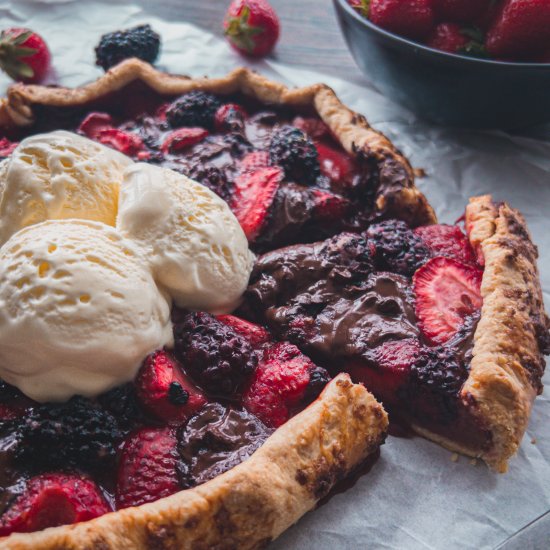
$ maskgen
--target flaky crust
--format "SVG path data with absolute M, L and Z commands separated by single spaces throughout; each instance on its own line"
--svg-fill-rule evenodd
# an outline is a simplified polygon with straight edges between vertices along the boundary
M 545 367 L 544 354 L 550 351 L 549 320 L 545 312 L 537 265 L 538 253 L 521 214 L 504 203 L 495 203 L 489 195 L 471 198 L 466 210 L 466 228 L 469 239 L 484 270 L 481 287 L 483 302 L 480 319 L 475 332 L 469 375 L 461 391 L 461 399 L 464 406 L 477 421 L 480 427 L 490 435 L 490 443 L 486 448 L 464 445 L 419 426 L 412 426 L 419 434 L 453 451 L 482 459 L 494 470 L 502 473 L 507 471 L 509 458 L 517 451 L 526 429 L 534 399 L 542 390 L 541 380 Z
M 545 365 L 543 354 L 548 352 L 548 336 L 549 320 L 545 313 L 537 265 L 538 252 L 532 241 L 524 220 L 520 213 L 503 203 L 493 203 L 490 196 L 472 198 L 466 210 L 466 228 L 471 242 L 485 266 L 481 289 L 483 299 L 482 314 L 474 336 L 473 356 L 469 376 L 461 392 L 462 399 L 492 434 L 492 446 L 480 456 L 491 467 L 500 472 L 506 471 L 508 458 L 516 452 L 526 429 L 534 397 L 542 391 L 541 379 Z
M 348 375 L 341 374 L 329 383 L 316 401 L 281 427 L 247 460 L 229 471 L 198 487 L 183 491 L 150 504 L 118 511 L 84 523 L 54 528 L 31 534 L 14 534 L 0 541 L 2 550 L 73 550 L 194 549 L 251 549 L 263 547 L 295 522 L 329 492 L 332 486 L 377 450 L 384 441 L 388 424 L 387 414 L 382 407 L 362 385 L 352 384 Z
M 464 406 L 475 419 L 482 430 L 489 434 L 490 440 L 487 447 L 468 446 L 418 425 L 411 426 L 418 434 L 452 451 L 484 460 L 493 470 L 502 473 L 507 471 L 509 458 L 517 451 L 527 426 L 534 398 L 543 391 L 541 380 L 545 367 L 544 354 L 550 353 L 550 321 L 545 312 L 537 264 L 538 252 L 527 229 L 526 223 L 521 214 L 504 203 L 495 203 L 489 195 L 471 198 L 466 210 L 466 230 L 470 241 L 484 270 L 481 287 L 483 302 L 480 319 L 475 332 L 469 375 L 461 391 L 460 397 Z
M 413 171 L 408 161 L 383 134 L 372 129 L 364 117 L 350 110 L 341 103 L 332 89 L 323 84 L 291 89 L 244 68 L 236 69 L 224 77 L 192 79 L 184 76 L 167 74 L 156 70 L 150 65 L 137 59 L 129 59 L 114 67 L 96 81 L 78 88 L 56 88 L 34 85 L 14 84 L 8 91 L 7 99 L 0 103 L 0 126 L 28 126 L 33 124 L 35 115 L 34 110 L 35 105 L 62 107 L 84 106 L 111 93 L 121 90 L 138 79 L 161 95 L 174 96 L 194 90 L 201 90 L 222 95 L 241 93 L 251 96 L 265 104 L 305 107 L 313 107 L 348 153 L 367 162 L 371 159 L 377 164 L 380 176 L 388 183 L 376 198 L 376 210 L 388 217 L 398 217 L 413 225 L 422 225 L 436 222 L 435 213 L 424 196 L 415 186 Z

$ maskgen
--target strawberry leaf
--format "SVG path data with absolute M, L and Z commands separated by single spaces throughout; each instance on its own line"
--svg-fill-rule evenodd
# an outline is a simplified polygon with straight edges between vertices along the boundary
M 256 36 L 264 32 L 261 27 L 253 26 L 249 24 L 250 10 L 248 6 L 244 6 L 241 12 L 238 16 L 229 18 L 227 22 L 227 26 L 224 34 L 229 37 L 235 46 L 249 53 L 253 53 L 255 46 L 254 36 Z

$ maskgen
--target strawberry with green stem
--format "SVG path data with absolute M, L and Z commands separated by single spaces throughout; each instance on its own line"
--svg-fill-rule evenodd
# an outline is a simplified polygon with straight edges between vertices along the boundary
M 34 83 L 41 82 L 44 78 L 50 66 L 51 60 L 50 52 L 44 39 L 36 33 L 28 29 L 22 28 L 10 28 L 0 32 L 0 68 L 13 79 L 27 83 Z
M 266 0 L 234 0 L 229 7 L 224 20 L 224 32 L 233 48 L 245 55 L 255 57 L 263 57 L 272 51 L 279 37 L 280 27 L 278 18 L 274 10 Z

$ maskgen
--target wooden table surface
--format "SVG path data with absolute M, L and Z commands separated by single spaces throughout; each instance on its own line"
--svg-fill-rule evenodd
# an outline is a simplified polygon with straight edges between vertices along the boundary
M 269 0 L 281 20 L 281 36 L 272 58 L 289 65 L 304 66 L 310 69 L 345 78 L 356 83 L 365 83 L 366 79 L 360 72 L 349 53 L 338 26 L 332 0 Z M 223 36 L 222 23 L 224 15 L 230 0 L 163 0 L 162 5 L 155 5 L 154 10 L 155 14 L 168 20 L 181 20 L 193 23 L 219 36 Z M 152 0 L 137 0 L 137 4 L 152 12 Z

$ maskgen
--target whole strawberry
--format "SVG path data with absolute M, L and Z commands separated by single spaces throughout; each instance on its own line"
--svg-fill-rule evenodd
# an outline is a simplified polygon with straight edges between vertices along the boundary
M 546 0 L 505 0 L 497 16 L 487 33 L 486 46 L 491 55 L 498 58 L 526 59 L 533 58 L 541 55 L 550 48 L 550 2 Z
M 28 29 L 22 28 L 10 28 L 0 32 L 0 68 L 13 79 L 27 83 L 37 83 L 43 80 L 50 66 L 51 60 L 50 52 L 46 43 L 42 37 L 36 33 Z
M 278 18 L 274 10 L 266 0 L 234 0 L 229 7 L 224 20 L 224 31 L 231 45 L 238 51 L 243 54 L 254 57 L 262 57 L 270 53 L 274 47 L 278 39 L 280 31 L 280 26 Z
M 433 4 L 434 10 L 438 18 L 442 20 L 455 22 L 470 23 L 483 14 L 489 7 L 491 0 L 433 0 Z
M 416 39 L 424 37 L 432 28 L 434 24 L 434 13 L 431 0 L 371 0 L 368 11 L 368 17 L 374 24 L 393 33 L 410 38 Z
M 439 50 L 451 53 L 457 53 L 480 57 L 487 57 L 482 43 L 483 37 L 482 33 L 478 29 L 463 28 L 459 25 L 455 23 L 440 23 L 431 31 L 426 40 L 426 44 L 431 47 Z

